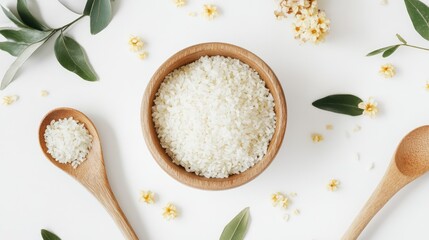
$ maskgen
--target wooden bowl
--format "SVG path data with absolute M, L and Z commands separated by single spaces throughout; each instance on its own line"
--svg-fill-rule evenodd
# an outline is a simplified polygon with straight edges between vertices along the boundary
M 282 143 L 285 133 L 287 118 L 286 102 L 281 85 L 274 73 L 266 63 L 254 54 L 242 48 L 230 44 L 222 43 L 203 43 L 186 48 L 175 54 L 159 67 L 148 84 L 143 97 L 141 109 L 141 121 L 144 137 L 147 145 L 151 153 L 159 165 L 171 176 L 180 182 L 195 188 L 210 190 L 220 190 L 227 189 L 239 186 L 252 180 L 267 168 L 276 155 Z M 239 174 L 229 176 L 228 178 L 207 178 L 185 170 L 182 166 L 176 165 L 161 146 L 154 125 L 152 117 L 152 108 L 155 95 L 167 75 L 175 69 L 188 64 L 197 60 L 203 56 L 215 56 L 218 55 L 238 59 L 247 64 L 259 73 L 261 79 L 265 81 L 275 101 L 276 125 L 275 131 L 268 148 L 267 154 L 257 163 L 254 166 Z

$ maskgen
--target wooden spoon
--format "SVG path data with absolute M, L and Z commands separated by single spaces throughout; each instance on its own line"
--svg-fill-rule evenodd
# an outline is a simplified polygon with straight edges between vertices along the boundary
M 67 173 L 78 181 L 84 186 L 96 197 L 109 213 L 120 228 L 124 236 L 129 240 L 138 240 L 138 238 L 121 209 L 112 191 L 107 178 L 100 140 L 96 128 L 89 118 L 82 113 L 74 109 L 68 108 L 59 108 L 53 110 L 46 115 L 42 121 L 39 128 L 39 143 L 45 155 L 53 164 Z M 93 138 L 92 147 L 85 161 L 75 169 L 69 164 L 63 164 L 56 161 L 47 151 L 44 135 L 47 125 L 49 125 L 52 120 L 57 120 L 67 118 L 71 117 L 84 124 Z
M 409 183 L 425 173 L 429 170 L 429 126 L 423 126 L 414 130 L 404 137 L 399 145 L 387 171 L 386 171 L 385 175 L 374 192 L 352 224 L 342 238 L 344 240 L 356 240 L 366 226 L 379 210 L 401 189 Z

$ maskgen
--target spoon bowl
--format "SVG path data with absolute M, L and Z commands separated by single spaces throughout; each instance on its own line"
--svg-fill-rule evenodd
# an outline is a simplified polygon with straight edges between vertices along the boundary
M 429 126 L 424 126 L 414 130 L 407 135 L 401 142 L 398 147 L 395 156 L 395 161 L 399 171 L 403 174 L 407 176 L 419 176 L 423 174 L 429 170 Z
M 342 240 L 353 240 L 357 239 L 366 226 L 382 207 L 400 190 L 408 184 L 425 173 L 429 171 L 429 126 L 424 126 L 417 128 L 406 135 L 400 143 L 388 168 L 384 176 L 370 198 L 355 219 L 345 234 L 343 235 Z
M 112 191 L 107 178 L 104 162 L 100 139 L 97 130 L 91 120 L 80 111 L 70 108 L 57 108 L 48 113 L 43 119 L 39 128 L 39 142 L 42 150 L 46 157 L 56 166 L 74 178 L 84 186 L 96 197 L 109 213 L 122 231 L 127 240 L 139 240 L 121 209 Z M 89 133 L 93 137 L 92 142 L 92 147 L 87 155 L 86 160 L 79 165 L 76 169 L 70 164 L 64 164 L 57 161 L 47 152 L 48 151 L 44 137 L 45 130 L 52 121 L 71 117 L 79 122 L 84 124 Z
M 92 177 L 98 177 L 87 173 L 95 171 L 100 172 L 100 167 L 104 168 L 104 163 L 101 146 L 97 130 L 91 120 L 82 113 L 74 109 L 68 108 L 59 108 L 53 110 L 46 115 L 42 121 L 39 128 L 39 142 L 43 152 L 48 159 L 56 166 L 64 171 L 76 179 L 80 181 L 80 179 L 85 179 L 90 182 Z M 71 164 L 63 164 L 57 161 L 47 152 L 48 150 L 44 137 L 44 134 L 47 127 L 53 121 L 71 117 L 79 122 L 84 124 L 85 127 L 93 138 L 92 141 L 92 147 L 87 156 L 85 161 L 75 169 L 73 168 Z M 97 159 L 94 161 L 89 161 L 92 159 Z

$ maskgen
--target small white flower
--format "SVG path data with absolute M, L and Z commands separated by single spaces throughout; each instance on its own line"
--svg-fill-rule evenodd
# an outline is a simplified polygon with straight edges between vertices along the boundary
M 375 102 L 373 98 L 369 98 L 369 100 L 367 101 L 362 102 L 358 104 L 358 106 L 359 108 L 364 110 L 363 113 L 363 114 L 368 116 L 373 117 L 377 114 L 378 110 L 377 106 L 377 102 Z
M 324 140 L 324 139 L 323 135 L 316 133 L 315 133 L 311 135 L 312 140 L 314 143 L 318 143 Z
M 330 180 L 330 181 L 327 186 L 329 191 L 336 191 L 338 188 L 340 184 L 340 182 L 338 180 L 334 179 Z
M 170 220 L 175 219 L 178 215 L 177 211 L 176 206 L 171 203 L 168 203 L 163 209 L 163 216 L 165 219 Z
M 273 206 L 277 206 L 280 202 L 281 204 L 284 199 L 285 199 L 285 195 L 279 192 L 272 194 L 271 197 L 272 202 Z
M 143 202 L 147 204 L 153 204 L 155 201 L 155 194 L 153 192 L 149 191 L 141 191 L 140 196 L 140 201 Z
M 207 19 L 211 20 L 218 16 L 219 14 L 216 6 L 211 4 L 205 4 L 203 7 L 203 14 Z
M 396 72 L 396 71 L 393 65 L 389 63 L 390 64 L 385 64 L 380 67 L 379 73 L 385 77 L 386 78 L 391 78 L 395 76 Z
M 186 0 L 173 0 L 174 4 L 175 2 L 176 7 L 181 7 L 186 5 Z
M 308 41 L 312 42 L 316 44 L 322 42 L 325 38 L 330 28 L 330 21 L 327 17 L 325 12 L 319 9 L 317 5 L 317 0 L 283 0 L 279 2 L 279 7 L 282 13 L 279 11 L 275 11 L 275 15 L 278 19 L 283 17 L 281 16 L 291 15 L 295 17 L 295 21 L 293 24 L 294 37 L 304 43 Z
M 142 50 L 142 49 L 144 45 L 144 44 L 140 37 L 133 36 L 131 37 L 130 38 L 128 42 L 130 46 L 131 51 L 137 52 L 141 50 Z

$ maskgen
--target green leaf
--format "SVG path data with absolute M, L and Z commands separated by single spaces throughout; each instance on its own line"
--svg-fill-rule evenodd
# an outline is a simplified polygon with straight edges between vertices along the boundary
M 110 0 L 93 0 L 93 4 L 90 13 L 90 24 L 91 34 L 95 35 L 96 34 L 100 32 L 105 28 L 106 28 L 109 23 L 111 19 L 112 13 L 111 3 Z
M 21 55 L 19 55 L 9 68 L 3 78 L 0 86 L 0 90 L 2 90 L 6 88 L 14 79 L 15 74 L 31 55 L 41 46 L 42 46 L 45 41 L 41 41 L 32 45 L 31 45 L 23 51 Z
M 17 3 L 17 10 L 19 15 L 24 23 L 30 27 L 35 29 L 43 31 L 49 30 L 51 29 L 47 27 L 41 23 L 35 18 L 29 10 L 27 5 L 27 1 L 25 0 L 18 0 Z
M 95 0 L 88 0 L 85 7 L 83 14 L 86 15 L 90 15 L 92 7 L 93 7 L 94 1 Z
M 220 240 L 243 240 L 247 229 L 249 218 L 249 207 L 248 207 L 244 209 L 226 225 L 220 237 Z
M 347 94 L 339 94 L 335 95 L 331 95 L 313 102 L 312 105 L 317 108 L 324 110 L 347 115 L 354 116 L 362 115 L 363 110 L 358 107 L 359 103 L 364 102 L 358 97 L 353 95 Z
M 70 71 L 75 73 L 84 79 L 90 81 L 94 81 L 98 79 L 95 73 L 89 63 L 86 55 L 83 48 L 73 39 L 62 34 L 57 38 L 55 45 L 55 54 L 59 62 L 62 66 Z
M 28 28 L 28 26 L 24 23 L 8 9 L 3 7 L 4 6 L 1 6 L 4 13 L 16 26 L 23 28 Z
M 403 37 L 398 34 L 396 34 L 396 36 L 400 42 L 401 41 L 403 44 L 407 44 L 407 42 Z
M 33 43 L 41 41 L 48 37 L 51 33 L 51 32 L 40 31 L 26 28 L 21 29 L 1 28 L 0 30 L 0 34 L 2 35 L 9 40 L 10 40 L 23 43 Z
M 390 46 L 378 49 L 371 52 L 366 55 L 367 56 L 373 56 L 381 53 L 386 51 L 387 50 L 397 46 L 400 46 L 398 45 L 393 45 L 391 46 Z
M 382 57 L 386 58 L 387 57 L 394 53 L 399 47 L 399 45 L 395 45 L 397 46 L 392 47 L 385 51 L 382 55 Z
M 24 43 L 10 42 L 0 42 L 0 50 L 6 51 L 7 52 L 13 56 L 19 56 L 29 45 Z
M 427 40 L 429 40 L 429 7 L 425 4 L 422 2 L 418 0 L 404 0 L 407 10 L 415 29 L 421 36 Z
M 43 229 L 42 228 L 41 233 L 43 240 L 61 240 L 57 235 L 47 230 Z

